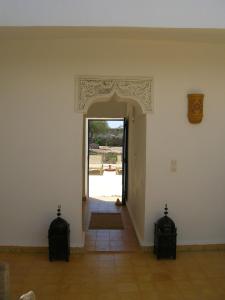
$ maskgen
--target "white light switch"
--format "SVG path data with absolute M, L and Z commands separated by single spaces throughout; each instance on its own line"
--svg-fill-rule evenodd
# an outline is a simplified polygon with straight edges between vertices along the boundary
M 176 172 L 177 170 L 177 160 L 171 160 L 170 165 L 170 171 L 172 172 Z

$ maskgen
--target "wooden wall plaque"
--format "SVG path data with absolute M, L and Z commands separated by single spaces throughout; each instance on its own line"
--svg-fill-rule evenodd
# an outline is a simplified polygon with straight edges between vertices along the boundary
M 201 122 L 203 117 L 203 106 L 204 94 L 188 94 L 188 118 L 190 123 L 196 124 Z

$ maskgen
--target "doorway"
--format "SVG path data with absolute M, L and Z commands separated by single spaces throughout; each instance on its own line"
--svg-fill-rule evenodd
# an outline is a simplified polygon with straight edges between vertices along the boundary
M 126 205 L 128 198 L 128 122 L 127 118 L 87 118 L 86 123 L 86 149 L 87 153 L 86 157 L 88 197 L 87 196 L 86 205 L 85 245 L 86 251 L 139 251 L 139 245 Z M 96 227 L 92 228 L 94 216 L 107 214 L 111 217 L 116 215 L 121 217 L 122 221 L 122 226 L 117 228 L 113 226 L 117 224 L 108 224 L 104 221 Z M 117 201 L 119 198 L 119 204 Z
M 131 99 L 126 100 L 118 98 L 116 95 L 108 101 L 95 101 L 89 108 L 84 118 L 85 129 L 84 134 L 84 170 L 83 189 L 84 197 L 83 206 L 85 207 L 83 221 L 85 236 L 85 248 L 89 251 L 135 251 L 139 249 L 139 244 L 137 238 L 140 240 L 144 232 L 144 228 L 145 190 L 145 150 L 146 146 L 145 131 L 146 118 L 138 104 Z M 90 189 L 89 180 L 89 165 L 90 161 L 88 144 L 93 143 L 92 147 L 98 149 L 101 145 L 95 146 L 96 142 L 90 140 L 89 125 L 89 120 L 102 121 L 123 121 L 123 141 L 121 154 L 122 168 L 117 171 L 125 176 L 118 175 L 114 175 L 122 178 L 120 193 L 120 199 L 123 205 L 117 206 L 115 204 L 117 197 L 116 193 L 112 193 L 114 196 L 111 201 L 103 201 L 99 199 L 99 196 L 93 197 Z M 105 226 L 101 229 L 94 229 L 90 226 L 93 213 L 100 212 L 120 213 L 123 221 L 124 229 L 112 229 Z M 96 180 L 103 178 L 104 174 L 109 175 L 116 170 L 108 171 L 111 169 L 115 169 L 115 165 L 120 162 L 114 154 L 114 161 L 101 161 L 99 166 L 91 171 L 98 173 L 90 175 Z M 128 128 L 128 120 L 129 122 L 129 131 Z M 109 182 L 113 186 L 112 181 Z M 107 144 L 102 146 L 109 146 Z
M 132 77 L 128 76 L 124 77 L 112 76 L 80 76 L 75 80 L 76 88 L 76 111 L 83 114 L 84 120 L 84 137 L 86 136 L 87 127 L 85 127 L 85 122 L 86 118 L 122 118 L 127 117 L 129 120 L 129 158 L 128 156 L 129 166 L 128 191 L 129 201 L 127 201 L 126 206 L 121 206 L 127 208 L 140 243 L 146 240 L 146 232 L 148 232 L 147 213 L 149 209 L 149 200 L 145 192 L 149 193 L 149 189 L 146 185 L 146 181 L 149 176 L 149 172 L 145 172 L 150 162 L 146 160 L 147 156 L 146 149 L 150 147 L 148 142 L 149 135 L 150 119 L 151 117 L 149 113 L 153 111 L 153 97 L 152 93 L 153 89 L 153 79 L 150 77 Z M 83 184 L 82 199 L 87 199 L 88 191 L 87 178 L 88 180 L 86 164 L 88 151 L 85 147 L 85 141 L 83 138 Z M 83 215 L 83 222 L 86 216 Z
M 86 142 L 88 146 L 87 174 L 88 174 L 87 182 L 88 188 L 88 197 L 101 199 L 107 201 L 116 201 L 124 206 L 127 200 L 128 176 L 128 120 L 124 118 L 113 119 L 89 118 L 87 121 L 87 126 L 88 130 Z

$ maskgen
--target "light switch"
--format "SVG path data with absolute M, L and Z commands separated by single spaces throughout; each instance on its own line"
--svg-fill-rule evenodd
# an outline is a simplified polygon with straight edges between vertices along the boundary
M 170 171 L 172 172 L 176 172 L 177 170 L 177 160 L 171 160 L 170 165 Z

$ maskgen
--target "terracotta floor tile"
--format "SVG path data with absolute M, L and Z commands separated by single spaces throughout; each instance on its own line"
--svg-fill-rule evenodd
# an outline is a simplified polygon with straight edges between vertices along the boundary
M 97 300 L 118 300 L 118 298 L 119 296 L 117 292 L 111 291 L 107 291 L 109 292 L 99 293 L 97 296 Z
M 60 295 L 60 296 L 59 300 L 66 300 L 64 299 L 73 300 L 97 300 L 97 295 L 92 293 L 83 293 L 77 292 L 75 293 L 64 293 L 64 295 Z
M 18 300 L 19 296 L 31 289 L 35 291 L 37 299 L 60 300 L 69 299 L 74 300 L 87 299 L 100 300 L 105 298 L 111 300 L 117 299 L 176 300 L 225 300 L 225 278 L 221 272 L 225 263 L 225 255 L 220 252 L 204 252 L 196 254 L 190 253 L 180 253 L 177 261 L 163 260 L 158 261 L 150 254 L 143 252 L 116 253 L 114 252 L 98 252 L 78 254 L 72 254 L 69 263 L 63 262 L 49 262 L 46 254 L 9 254 L 0 254 L 0 259 L 9 262 L 10 270 L 11 300 Z M 207 268 L 215 273 L 218 271 L 220 277 L 208 277 L 206 273 Z M 182 277 L 179 272 L 183 270 L 191 276 L 186 277 Z M 191 273 L 190 261 L 192 261 L 194 275 L 190 275 Z M 21 272 L 20 267 L 24 265 L 27 268 L 25 272 L 23 267 Z M 195 259 L 199 269 L 199 273 L 195 266 Z M 211 262 L 215 262 L 215 267 Z
M 155 291 L 142 291 L 140 292 L 141 300 L 160 300 L 159 296 L 160 297 Z M 180 298 L 179 300 L 181 300 Z
M 156 291 L 156 287 L 154 283 L 150 282 L 139 282 L 138 285 L 140 291 L 143 292 L 152 292 Z
M 126 282 L 122 283 L 117 283 L 116 288 L 119 293 L 127 292 L 131 293 L 132 292 L 138 292 L 138 285 L 134 282 Z
M 97 235 L 96 240 L 97 241 L 109 241 L 110 240 L 109 235 Z
M 96 240 L 96 244 L 95 249 L 97 251 L 108 251 L 110 250 L 110 246 L 109 241 L 106 241 Z
M 140 300 L 142 299 L 140 293 L 136 292 L 120 292 L 122 293 L 118 293 L 118 299 L 121 300 Z
M 0 260 L 8 262 L 10 267 L 10 279 L 12 300 L 17 300 L 21 294 L 31 289 L 35 291 L 37 299 L 60 300 L 68 299 L 75 300 L 102 300 L 126 299 L 157 300 L 225 300 L 225 255 L 224 251 L 177 252 L 177 260 L 157 260 L 152 253 L 141 251 L 132 227 L 129 223 L 124 230 L 87 230 L 85 252 L 77 254 L 72 254 L 68 263 L 59 261 L 49 263 L 47 254 L 0 253 Z M 130 222 L 128 213 L 126 208 L 118 208 L 111 202 L 109 206 L 101 203 L 95 202 L 91 209 L 102 211 L 122 211 L 124 222 Z
M 84 208 L 87 211 L 84 215 L 88 216 L 85 221 L 86 225 L 85 224 L 86 231 L 85 246 L 86 251 L 94 251 L 94 243 L 90 243 L 90 241 L 96 241 L 95 248 L 96 251 L 111 251 L 111 252 L 115 251 L 124 252 L 131 251 L 135 252 L 140 250 L 140 249 L 128 212 L 127 208 L 125 206 L 121 207 L 117 207 L 114 202 L 111 202 L 98 199 L 91 198 L 86 201 Z M 124 230 L 94 230 L 92 234 L 92 230 L 88 230 L 89 223 L 90 217 L 91 212 L 97 212 L 95 211 L 110 212 L 121 212 L 121 214 L 124 226 Z M 103 246 L 103 243 L 98 245 L 98 241 L 121 242 L 119 243 L 111 243 Z

